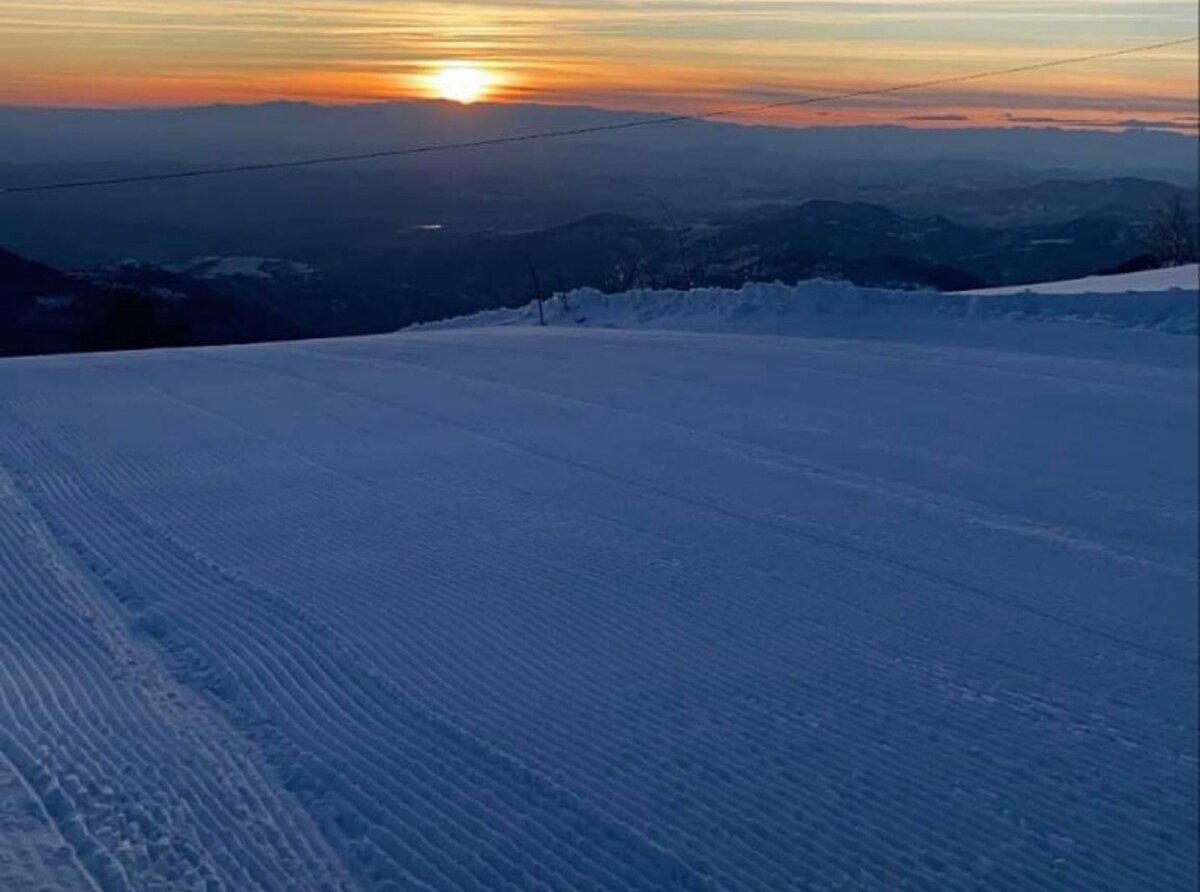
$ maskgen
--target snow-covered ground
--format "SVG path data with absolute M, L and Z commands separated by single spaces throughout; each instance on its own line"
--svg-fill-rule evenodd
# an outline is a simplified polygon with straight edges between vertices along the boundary
M 803 290 L 612 299 L 575 294 L 544 329 L 517 310 L 459 328 L 306 343 L 0 361 L 0 888 L 7 890 L 882 890 L 1187 890 L 1197 880 L 1197 376 L 1194 335 L 1166 333 L 1188 313 L 1186 295 L 1139 321 L 1124 304 L 1101 324 L 1046 323 L 1030 303 L 1017 317 L 954 313 L 926 298 L 813 286 Z M 924 328 L 902 322 L 924 300 Z
M 1091 351 L 1109 359 L 1132 349 L 1135 358 L 1151 355 L 1138 337 L 1079 332 L 1080 327 L 1196 334 L 1199 287 L 1150 289 L 1151 280 L 1143 281 L 1146 291 L 1070 291 L 1073 283 L 1057 283 L 1040 287 L 1065 289 L 1051 298 L 1027 291 L 1004 295 L 953 294 L 925 291 L 900 291 L 859 287 L 843 282 L 817 281 L 788 285 L 777 283 L 750 283 L 739 289 L 701 288 L 682 291 L 643 290 L 614 295 L 584 288 L 545 300 L 540 317 L 548 327 L 595 328 L 639 328 L 876 339 L 1007 348 L 1015 342 L 1024 350 L 1063 352 Z M 537 324 L 540 315 L 535 303 L 521 308 L 493 310 L 417 327 L 426 330 Z M 1194 350 L 1194 339 L 1171 339 L 1176 346 Z M 1158 282 L 1184 280 L 1178 272 Z M 1069 327 L 1041 323 L 1070 323 Z
M 985 289 L 965 293 L 984 295 L 1005 295 L 1027 293 L 1051 295 L 1146 293 L 1174 290 L 1196 291 L 1200 286 L 1200 266 L 1195 264 L 1119 275 L 1094 276 L 1068 281 Z
M 205 257 L 165 266 L 169 270 L 201 279 L 242 278 L 257 279 L 309 279 L 315 274 L 314 267 L 295 261 L 270 258 L 233 256 L 229 257 Z

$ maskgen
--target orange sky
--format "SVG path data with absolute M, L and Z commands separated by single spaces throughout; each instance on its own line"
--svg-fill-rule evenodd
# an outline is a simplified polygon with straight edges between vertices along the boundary
M 493 99 L 588 104 L 631 109 L 693 111 L 827 91 L 855 90 L 1194 35 L 1198 16 L 1195 0 L 931 0 L 922 3 L 891 0 L 652 0 L 519 0 L 495 2 L 426 0 L 0 0 L 0 103 L 108 106 L 181 104 L 285 98 L 337 102 L 424 96 L 429 74 L 449 62 L 469 63 L 488 70 L 498 86 Z M 1143 56 L 973 84 L 968 87 L 862 100 L 773 115 L 772 121 L 835 123 L 890 121 L 918 126 L 1073 121 L 1099 126 L 1149 120 L 1195 130 L 1197 110 L 1196 48 L 1189 46 Z

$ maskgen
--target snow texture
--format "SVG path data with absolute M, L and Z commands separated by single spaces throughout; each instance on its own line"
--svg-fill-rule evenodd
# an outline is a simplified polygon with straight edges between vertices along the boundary
M 977 290 L 964 293 L 984 295 L 1006 295 L 1028 293 L 1049 295 L 1114 294 L 1129 293 L 1140 294 L 1173 290 L 1196 291 L 1200 286 L 1200 266 L 1192 264 L 1127 274 L 1089 277 L 1067 281 Z
M 6 890 L 837 890 L 1189 890 L 1197 884 L 1197 377 L 1194 336 L 1125 328 L 944 315 L 931 301 L 926 328 L 896 322 L 905 305 L 848 289 L 815 285 L 801 295 L 764 288 L 733 297 L 573 295 L 546 329 L 516 311 L 491 317 L 511 324 L 293 344 L 3 360 L 0 372 L 0 884 Z M 709 328 L 719 331 L 621 330 L 577 324 L 577 316 Z M 817 294 L 858 295 L 861 312 L 814 312 Z M 976 328 L 993 330 L 987 348 L 962 344 Z M 832 319 L 840 337 L 812 337 L 811 327 Z
M 1026 291 L 1009 295 L 956 294 L 862 288 L 843 282 L 815 281 L 796 285 L 749 283 L 737 290 L 710 288 L 675 291 L 638 290 L 615 295 L 582 288 L 545 300 L 540 316 L 547 326 L 638 328 L 903 340 L 1007 348 L 1017 328 L 1025 334 L 1015 339 L 1025 349 L 1059 352 L 1087 349 L 1104 342 L 1099 356 L 1111 358 L 1132 348 L 1136 359 L 1147 355 L 1137 340 L 1123 336 L 1106 339 L 1027 322 L 1075 323 L 1107 328 L 1184 333 L 1197 332 L 1198 286 L 1143 292 L 1115 291 L 1064 292 L 1052 298 Z M 535 302 L 519 308 L 492 310 L 415 327 L 430 330 L 538 323 L 539 315 Z M 1169 281 L 1182 279 L 1177 273 Z

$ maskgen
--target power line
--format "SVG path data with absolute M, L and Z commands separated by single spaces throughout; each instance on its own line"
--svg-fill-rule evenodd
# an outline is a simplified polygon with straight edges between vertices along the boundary
M 0 194 L 37 193 L 72 189 L 188 179 L 211 176 L 297 168 L 480 148 L 619 131 L 693 121 L 702 121 L 779 109 L 830 103 L 857 98 L 880 96 L 1081 64 L 1089 62 L 1149 52 L 1199 42 L 1200 36 L 1184 38 L 1000 69 L 995 69 L 891 86 L 786 100 L 756 105 L 734 107 L 692 114 L 666 116 L 569 129 L 544 131 L 463 142 L 443 143 L 354 154 L 319 156 L 285 161 L 198 168 L 170 173 L 140 175 L 0 188 Z

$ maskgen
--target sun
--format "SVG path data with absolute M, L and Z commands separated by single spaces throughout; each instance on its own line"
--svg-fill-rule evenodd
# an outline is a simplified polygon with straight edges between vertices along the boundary
M 431 78 L 432 87 L 437 96 L 445 100 L 466 104 L 471 104 L 486 99 L 494 85 L 494 79 L 490 73 L 483 69 L 468 65 L 449 65 L 438 70 Z

